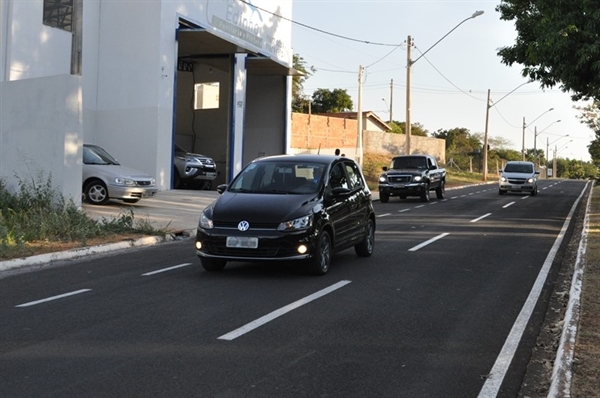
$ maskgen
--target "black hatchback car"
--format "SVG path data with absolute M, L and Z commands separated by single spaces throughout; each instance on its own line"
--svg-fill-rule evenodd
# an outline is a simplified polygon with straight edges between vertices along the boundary
M 228 261 L 299 260 L 305 261 L 311 273 L 321 275 L 327 273 L 330 266 L 332 253 L 353 247 L 358 256 L 370 256 L 374 251 L 375 216 L 370 192 L 359 166 L 352 159 L 326 155 L 281 155 L 256 159 L 250 163 L 227 185 L 221 185 L 216 188 L 222 195 L 204 210 L 200 217 L 195 243 L 196 253 L 200 258 L 203 268 L 209 271 L 218 271 L 223 269 Z

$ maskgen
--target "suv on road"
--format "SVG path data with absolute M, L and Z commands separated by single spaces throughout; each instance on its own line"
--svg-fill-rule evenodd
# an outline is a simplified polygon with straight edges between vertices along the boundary
M 217 177 L 217 170 L 216 165 L 212 158 L 207 156 L 188 152 L 180 146 L 175 143 L 173 165 L 174 163 L 174 180 L 173 185 L 175 189 L 181 188 L 186 185 L 191 188 L 206 189 L 210 189 L 212 185 L 212 181 Z
M 508 192 L 523 192 L 530 193 L 532 197 L 538 194 L 538 179 L 539 171 L 536 171 L 534 163 L 525 161 L 508 161 L 501 172 L 501 175 L 499 179 L 499 194 L 502 195 Z

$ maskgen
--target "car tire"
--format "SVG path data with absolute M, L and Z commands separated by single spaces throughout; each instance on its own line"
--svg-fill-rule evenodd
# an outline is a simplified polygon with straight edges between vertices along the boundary
M 408 197 L 405 195 L 399 195 L 399 199 L 404 200 Z
M 180 189 L 182 184 L 180 176 L 178 171 L 176 170 L 175 169 L 174 175 L 173 188 L 176 189 Z
M 445 197 L 445 180 L 442 180 L 441 179 L 440 184 L 436 189 L 436 193 L 437 199 L 444 199 Z
M 499 195 L 503 195 L 507 192 L 501 189 L 499 189 Z
M 365 230 L 365 234 L 363 239 L 361 242 L 354 246 L 356 254 L 361 257 L 366 257 L 371 256 L 374 250 L 375 236 L 375 228 L 373 220 L 369 219 L 366 226 Z
M 140 201 L 140 199 L 123 199 L 124 204 L 125 203 L 132 204 L 136 203 Z
M 531 193 L 531 196 L 535 196 L 539 193 L 538 192 L 537 188 L 534 188 Z
M 380 192 L 379 198 L 381 203 L 387 203 L 389 200 L 389 195 L 388 193 Z
M 316 275 L 325 275 L 328 271 L 330 266 L 332 253 L 331 239 L 329 233 L 326 231 L 321 231 L 318 237 L 317 242 L 317 246 L 315 251 L 315 255 L 309 260 L 309 270 L 311 274 Z
M 429 185 L 427 184 L 424 189 L 420 196 L 421 200 L 421 202 L 429 202 L 430 198 L 430 196 Z
M 202 257 L 200 259 L 202 267 L 207 271 L 222 271 L 226 265 L 227 261 L 225 260 L 209 258 Z
M 106 185 L 102 181 L 98 180 L 94 180 L 87 184 L 84 190 L 84 194 L 87 202 L 91 204 L 98 205 L 102 205 L 108 202 L 109 197 Z

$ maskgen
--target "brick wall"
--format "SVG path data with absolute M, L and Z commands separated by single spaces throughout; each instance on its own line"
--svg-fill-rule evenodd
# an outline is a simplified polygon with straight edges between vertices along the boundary
M 343 153 L 350 157 L 355 157 L 357 142 L 357 120 L 345 119 L 333 117 L 292 113 L 292 131 L 291 144 L 292 152 L 297 153 L 305 152 L 312 153 L 333 153 L 336 148 L 340 148 Z M 378 131 L 363 131 L 363 152 L 368 153 L 377 153 L 392 156 L 404 153 L 406 136 L 402 134 L 385 133 Z M 441 164 L 445 164 L 445 141 L 441 139 L 417 136 L 412 135 L 411 140 L 412 153 L 426 153 L 436 157 Z

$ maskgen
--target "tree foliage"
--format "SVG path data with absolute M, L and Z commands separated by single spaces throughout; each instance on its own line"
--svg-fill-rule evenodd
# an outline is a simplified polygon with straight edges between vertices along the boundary
M 481 151 L 482 145 L 479 138 L 476 136 L 471 134 L 467 128 L 455 128 L 447 130 L 440 129 L 432 134 L 432 137 L 446 140 L 446 158 L 449 163 L 452 163 L 451 166 L 456 166 L 461 170 L 467 170 L 471 171 L 473 165 L 472 161 L 475 157 L 479 165 L 481 158 Z
M 308 113 L 308 104 L 309 100 L 303 91 L 303 83 L 317 70 L 312 66 L 307 66 L 305 60 L 297 54 L 293 54 L 293 67 L 304 75 L 302 76 L 293 76 L 292 81 L 292 112 Z
M 580 121 L 588 126 L 595 134 L 595 138 L 588 146 L 588 150 L 590 154 L 592 161 L 596 166 L 600 167 L 600 101 L 597 100 L 584 107 L 575 107 L 582 113 L 579 117 Z
M 334 113 L 351 111 L 353 107 L 352 99 L 345 89 L 336 89 L 332 90 L 324 89 L 317 89 L 312 96 L 312 113 L 318 114 L 319 113 Z
M 515 22 L 517 37 L 514 45 L 501 48 L 498 53 L 504 63 L 510 66 L 516 63 L 523 66 L 522 75 L 539 82 L 542 88 L 551 88 L 557 86 L 564 92 L 571 92 L 573 100 L 590 99 L 600 100 L 600 6 L 596 0 L 503 0 L 495 9 L 501 13 L 501 19 Z
M 411 136 L 418 136 L 429 137 L 429 131 L 425 129 L 423 125 L 419 123 L 411 123 Z M 406 121 L 401 122 L 395 121 L 390 122 L 392 123 L 388 123 L 392 128 L 392 133 L 405 134 L 406 128 Z

